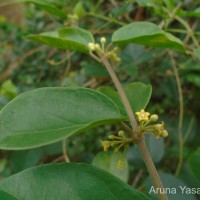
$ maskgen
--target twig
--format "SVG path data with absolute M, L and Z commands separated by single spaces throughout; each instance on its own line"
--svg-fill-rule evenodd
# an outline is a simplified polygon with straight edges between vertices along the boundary
M 120 96 L 124 105 L 126 111 L 130 119 L 131 126 L 134 133 L 135 134 L 139 133 L 138 132 L 138 125 L 136 119 L 134 115 L 130 104 L 127 98 L 123 88 L 116 75 L 111 65 L 106 56 L 103 56 L 101 60 L 102 60 L 102 62 L 105 66 L 111 77 Z
M 175 19 L 181 23 L 186 29 L 188 31 L 188 35 L 190 36 L 194 43 L 196 47 L 199 47 L 199 43 L 194 34 L 193 35 L 193 31 L 187 22 L 180 17 L 176 15 L 175 18 Z
M 112 23 L 120 25 L 125 25 L 125 23 L 123 22 L 121 22 L 113 18 L 109 19 L 111 18 L 105 16 L 99 15 L 95 13 L 90 13 L 92 12 L 86 14 L 89 16 L 90 16 L 98 18 L 109 22 Z
M 170 20 L 167 24 L 168 27 L 169 25 L 174 18 L 175 15 L 178 10 L 183 4 L 184 3 L 178 3 L 176 7 L 174 8 L 172 12 L 171 12 L 165 7 L 163 7 L 163 10 L 168 14 L 171 19 Z M 161 28 L 163 28 L 164 24 L 165 26 L 165 21 L 162 21 L 159 26 Z
M 173 56 L 172 52 L 169 52 L 169 53 L 171 60 L 172 66 L 174 73 L 177 84 L 179 97 L 179 123 L 178 130 L 179 146 L 179 161 L 175 173 L 177 177 L 179 173 L 183 162 L 183 136 L 182 132 L 183 120 L 184 107 L 183 106 L 183 94 L 182 90 L 180 77 L 177 69 L 176 62 Z
M 199 43 L 194 34 L 193 31 L 187 21 L 186 21 L 180 17 L 181 16 L 176 15 L 177 10 L 184 4 L 180 3 L 179 3 L 173 11 L 171 14 L 170 12 L 167 8 L 163 7 L 163 10 L 168 14 L 171 19 L 175 19 L 184 26 L 187 31 L 187 34 L 189 35 L 185 38 L 188 40 L 188 36 L 193 40 L 193 42 L 197 48 L 199 47 Z
M 66 56 L 67 63 L 64 73 L 63 78 L 62 76 L 62 81 L 61 85 L 63 85 L 65 80 L 69 73 L 71 66 L 71 56 L 75 53 L 73 52 L 70 53 L 68 50 L 67 52 L 67 58 Z
M 51 163 L 54 163 L 64 160 L 64 158 L 62 154 L 61 156 L 60 156 L 52 161 Z
M 111 4 L 115 7 L 119 6 L 118 5 L 118 3 L 114 0 L 110 0 Z
M 133 132 L 131 128 L 124 123 L 122 122 L 121 121 L 120 125 L 122 128 L 123 129 L 128 133 L 133 136 Z
M 82 85 L 85 87 L 89 87 L 95 83 L 96 83 L 96 78 L 93 78 L 91 79 Z
M 17 68 L 26 58 L 39 51 L 43 49 L 46 46 L 42 46 L 32 49 L 23 55 L 18 59 L 17 60 L 17 61 L 6 68 L 0 75 L 0 81 L 2 82 L 8 78 L 15 69 L 17 69 Z
M 137 184 L 142 176 L 144 171 L 143 170 L 142 168 L 140 171 L 139 169 L 139 171 L 132 183 L 132 186 L 135 187 L 136 187 Z
M 194 31 L 195 30 L 198 24 L 198 20 L 193 23 L 193 25 L 191 27 L 192 32 L 193 32 L 194 36 L 195 37 L 195 32 Z M 187 34 L 186 37 L 185 37 L 184 42 L 185 44 L 187 44 L 190 38 L 190 34 Z M 188 32 L 185 32 L 188 33 Z M 186 30 L 187 31 L 187 30 Z
M 62 143 L 62 147 L 63 155 L 65 162 L 70 162 L 69 158 L 67 154 L 66 147 L 66 139 L 63 139 Z

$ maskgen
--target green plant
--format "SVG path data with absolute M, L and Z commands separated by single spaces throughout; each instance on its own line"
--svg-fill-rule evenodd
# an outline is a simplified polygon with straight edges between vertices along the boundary
M 151 86 L 136 82 L 127 84 L 123 88 L 119 81 L 118 77 L 113 69 L 121 60 L 117 54 L 120 47 L 132 43 L 151 47 L 168 48 L 192 54 L 191 49 L 187 48 L 179 39 L 163 30 L 153 23 L 147 22 L 135 22 L 128 25 L 124 25 L 113 33 L 110 44 L 106 45 L 106 40 L 103 36 L 99 43 L 95 42 L 92 33 L 82 28 L 76 27 L 76 15 L 68 16 L 69 27 L 60 28 L 54 31 L 28 36 L 29 39 L 43 43 L 54 47 L 72 51 L 78 51 L 90 56 L 104 67 L 110 75 L 118 92 L 109 87 L 102 87 L 97 90 L 85 88 L 68 88 L 58 87 L 37 89 L 18 96 L 1 110 L 0 117 L 1 124 L 0 129 L 0 148 L 8 150 L 19 150 L 37 147 L 63 140 L 65 145 L 65 138 L 92 128 L 99 125 L 118 123 L 125 132 L 119 131 L 117 135 L 110 135 L 106 141 L 101 141 L 102 145 L 106 151 L 112 146 L 117 151 L 123 149 L 124 151 L 118 162 L 119 168 L 123 168 L 125 164 L 125 153 L 128 148 L 134 144 L 138 146 L 143 157 L 151 177 L 156 188 L 163 188 L 162 184 L 153 163 L 145 143 L 146 132 L 151 132 L 157 137 L 166 137 L 168 134 L 164 128 L 164 124 L 154 124 L 157 120 L 157 115 L 151 115 L 144 110 L 149 101 L 151 94 Z M 44 198 L 51 199 L 60 198 L 69 195 L 68 198 L 74 199 L 80 197 L 83 199 L 114 199 L 113 193 L 116 199 L 149 199 L 148 197 L 95 167 L 82 164 L 69 164 L 51 164 L 27 170 L 5 180 L 0 185 L 2 192 L 2 196 L 8 195 L 7 199 L 13 199 L 12 195 L 19 199 L 23 196 L 26 199 L 41 199 L 44 190 L 42 188 L 48 183 L 47 193 L 44 194 Z M 28 1 L 35 3 L 53 14 L 62 18 L 66 16 L 64 13 L 51 5 L 34 1 Z M 25 181 L 27 177 L 31 177 L 31 182 L 38 192 L 31 195 L 29 193 L 30 186 Z M 182 153 L 182 123 L 180 119 L 179 127 L 180 153 Z M 84 186 L 85 182 L 91 183 L 91 187 L 95 187 L 91 193 L 84 193 L 88 188 Z M 179 77 L 174 63 L 174 69 L 179 87 L 179 91 L 181 94 Z M 168 199 L 165 193 L 158 192 L 159 199 Z M 182 162 L 182 155 L 180 155 L 180 161 L 177 170 L 178 175 Z M 23 182 L 19 188 L 14 185 L 15 181 Z M 56 192 L 50 189 L 55 185 L 60 196 L 58 197 Z M 198 47 L 195 37 L 190 32 L 190 36 Z M 80 176 L 81 181 L 78 186 L 75 179 Z M 62 177 L 69 177 L 69 182 L 63 181 Z M 50 173 L 56 179 L 49 180 Z M 121 193 L 119 189 L 126 189 L 126 193 Z M 80 6 L 77 5 L 76 12 L 80 11 Z M 167 26 L 170 22 L 170 20 L 161 26 Z M 173 54 L 169 52 L 173 64 Z M 198 56 L 198 49 L 193 52 Z M 109 182 L 108 188 L 104 187 L 107 182 Z M 69 158 L 65 152 L 66 162 Z M 154 9 L 162 9 L 155 5 Z M 135 111 L 137 116 L 137 121 L 134 115 Z M 175 17 L 180 21 L 183 22 L 179 17 Z M 185 28 L 189 29 L 187 23 Z M 119 47 L 112 47 L 113 44 Z M 191 157 L 191 164 L 194 160 Z M 67 190 L 63 189 L 67 186 Z M 171 5 L 166 8 L 169 9 Z

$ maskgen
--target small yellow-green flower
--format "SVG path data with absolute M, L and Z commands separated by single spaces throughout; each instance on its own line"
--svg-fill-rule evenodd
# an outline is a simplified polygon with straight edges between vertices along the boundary
M 117 164 L 117 168 L 121 170 L 123 170 L 125 166 L 125 159 L 124 158 L 120 158 L 122 159 L 118 160 Z
M 105 152 L 108 151 L 108 150 L 111 145 L 110 141 L 104 141 L 100 140 L 100 142 Z
M 167 137 L 168 135 L 168 134 L 167 130 L 163 130 L 162 135 L 162 137 Z
M 104 37 L 102 37 L 100 41 L 101 41 L 101 44 L 105 44 L 106 42 L 106 38 Z
M 143 108 L 140 112 L 136 112 L 136 114 L 138 118 L 139 122 L 144 121 L 145 122 L 149 120 L 150 113 L 149 112 L 145 112 L 145 111 Z
M 94 51 L 95 49 L 95 44 L 93 43 L 89 43 L 88 46 L 91 51 Z

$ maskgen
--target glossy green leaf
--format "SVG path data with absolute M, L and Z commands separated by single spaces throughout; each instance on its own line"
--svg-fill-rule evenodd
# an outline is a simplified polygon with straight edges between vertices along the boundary
M 194 53 L 196 57 L 200 60 L 200 48 L 196 48 L 198 49 L 194 49 Z
M 200 167 L 200 149 L 199 149 L 193 153 L 190 157 L 189 160 L 188 159 L 190 169 L 193 175 L 200 181 L 200 169 L 199 171 Z
M 142 109 L 146 107 L 150 99 L 152 92 L 152 86 L 149 84 L 147 85 L 143 83 L 139 82 L 132 82 L 134 83 L 126 84 L 124 88 L 131 105 L 132 108 L 134 112 L 139 111 Z
M 26 37 L 29 39 L 35 41 L 54 47 L 62 49 L 65 49 L 77 51 L 85 53 L 89 53 L 88 43 L 93 42 L 94 42 L 94 39 L 91 33 L 83 29 L 74 27 L 72 28 L 64 28 L 60 29 L 50 32 L 45 32 L 40 34 L 30 35 Z
M 3 200 L 20 200 L 16 198 L 8 193 L 4 191 L 0 190 L 0 199 Z
M 143 194 L 132 187 L 126 184 L 110 174 L 104 171 L 90 165 L 85 164 L 65 163 L 59 164 L 51 164 L 33 168 L 24 171 L 18 174 L 12 176 L 0 182 L 0 189 L 1 189 L 15 196 L 21 200 L 57 200 L 101 200 L 105 199 L 110 200 L 131 200 L 135 199 L 140 200 L 148 200 L 150 199 Z
M 81 62 L 81 67 L 83 67 L 83 73 L 87 76 L 92 77 L 96 76 L 94 77 L 108 77 L 109 75 L 107 71 L 104 67 L 101 66 L 103 65 L 97 62 L 92 60 L 88 62 L 89 61 L 84 60 L 86 61 Z
M 47 1 L 35 0 L 24 0 L 24 2 L 36 4 L 35 5 L 42 9 L 46 10 L 47 11 L 51 14 L 52 14 L 61 18 L 67 18 L 67 16 L 65 12 L 52 5 L 52 3 Z
M 191 74 L 187 74 L 186 77 L 187 81 L 188 81 L 194 84 L 199 87 L 200 87 L 200 78 L 199 74 L 195 73 L 189 73 Z
M 10 99 L 14 98 L 17 94 L 17 88 L 13 83 L 11 80 L 6 80 L 2 85 L 0 89 L 0 94 L 8 98 L 9 99 Z
M 59 9 L 53 5 L 52 6 L 52 1 L 44 0 L 40 1 L 42 0 L 9 0 L 9 4 L 25 3 L 31 3 L 44 10 L 55 16 L 57 16 L 64 19 L 65 18 L 67 18 L 67 14 L 63 11 Z
M 114 102 L 115 102 L 115 103 L 119 109 L 122 114 L 123 112 L 124 116 L 126 113 L 124 107 L 122 103 L 119 95 L 115 90 L 108 86 L 101 86 L 103 87 L 99 87 L 98 90 L 99 91 L 108 97 Z
M 162 5 L 162 2 L 159 0 L 137 0 L 138 5 L 144 7 L 153 7 L 155 9 L 160 9 Z
M 180 40 L 169 33 L 166 32 L 161 29 L 155 24 L 148 22 L 134 22 L 119 29 L 114 33 L 112 37 L 112 41 L 115 43 L 122 44 L 126 44 L 133 43 L 148 46 L 163 48 L 170 48 L 175 49 L 180 51 L 184 51 L 185 49 L 182 42 Z
M 105 170 L 114 175 L 120 179 L 126 182 L 128 181 L 129 173 L 128 163 L 125 159 L 125 165 L 123 169 L 119 169 L 117 166 L 118 162 L 122 156 L 123 156 L 121 152 L 117 153 L 114 153 L 110 151 L 111 152 L 101 152 L 96 155 L 91 163 L 95 166 Z
M 142 109 L 144 109 L 147 105 L 150 99 L 152 91 L 152 89 L 151 85 L 147 85 L 139 82 L 135 82 L 125 85 L 124 89 L 126 94 L 128 98 L 132 108 L 134 112 L 139 111 Z M 98 88 L 99 91 L 107 96 L 111 99 L 113 100 L 120 110 L 121 113 L 124 114 L 126 113 L 123 105 L 121 101 L 120 97 L 116 91 L 109 87 L 105 86 Z
M 42 152 L 41 148 L 37 148 L 35 149 L 20 151 L 15 151 L 11 153 L 9 164 L 13 173 L 16 173 L 28 168 L 32 167 L 38 164 L 40 160 L 42 157 Z
M 200 72 L 200 65 L 194 60 L 189 60 L 187 61 L 180 65 L 180 66 L 179 70 L 182 76 L 183 73 L 188 74 L 188 72 Z
M 200 7 L 195 8 L 193 11 L 185 10 L 180 10 L 182 9 L 178 10 L 177 14 L 178 12 L 179 16 L 183 17 L 187 16 L 188 17 L 200 17 Z
M 86 12 L 83 6 L 83 3 L 80 1 L 78 1 L 78 2 L 75 6 L 73 10 L 73 13 L 79 17 L 77 18 L 81 18 L 85 16 L 86 14 Z
M 52 143 L 58 141 L 89 128 L 102 124 L 122 121 L 127 117 L 123 117 L 114 103 L 104 95 L 94 90 L 83 88 L 72 88 L 57 87 L 53 88 L 40 88 L 20 95 L 5 106 L 0 113 L 0 149 L 26 149 Z

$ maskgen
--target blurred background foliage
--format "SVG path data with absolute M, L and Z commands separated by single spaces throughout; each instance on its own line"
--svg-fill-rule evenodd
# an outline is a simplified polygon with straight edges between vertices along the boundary
M 113 86 L 106 71 L 102 66 L 83 54 L 68 51 L 60 50 L 27 40 L 26 35 L 48 31 L 65 26 L 79 26 L 92 32 L 97 40 L 104 35 L 109 42 L 112 33 L 118 28 L 129 23 L 139 21 L 147 21 L 155 23 L 182 40 L 187 49 L 192 50 L 197 47 L 187 28 L 180 18 L 188 25 L 198 42 L 200 31 L 199 19 L 200 15 L 200 2 L 187 0 L 167 0 L 163 1 L 155 0 L 131 0 L 123 1 L 117 0 L 99 1 L 85 0 L 62 0 L 58 1 L 48 0 L 46 5 L 38 1 L 26 1 L 27 3 L 17 3 L 13 0 L 9 1 L 0 0 L 0 8 L 0 109 L 17 95 L 28 90 L 40 87 L 57 86 L 69 87 L 74 86 L 90 87 L 95 89 L 103 85 Z M 169 50 L 153 48 L 131 44 L 123 47 L 120 53 L 122 61 L 115 69 L 118 76 L 123 84 L 135 81 L 150 83 L 154 89 L 147 111 L 158 114 L 165 123 L 169 134 L 168 139 L 155 139 L 151 135 L 147 137 L 147 144 L 153 159 L 166 185 L 172 182 L 176 187 L 182 183 L 190 187 L 199 187 L 200 183 L 191 172 L 189 159 L 198 151 L 200 140 L 199 134 L 200 108 L 200 61 L 193 56 L 174 51 L 169 52 Z M 150 184 L 147 171 L 136 147 L 131 147 L 127 153 L 127 165 L 124 172 L 119 172 L 115 166 L 118 155 L 114 156 L 110 153 L 106 155 L 102 152 L 99 140 L 104 138 L 111 133 L 116 133 L 120 128 L 116 125 L 107 125 L 90 130 L 83 134 L 71 137 L 66 143 L 66 149 L 71 161 L 91 163 L 109 171 L 140 190 L 147 191 Z M 33 166 L 51 162 L 60 162 L 64 160 L 63 151 L 63 142 L 54 144 L 35 149 L 23 151 L 0 151 L 0 177 L 3 178 Z M 183 135 L 183 163 L 179 174 L 175 175 L 179 158 L 179 139 L 178 135 L 180 122 L 180 101 L 182 101 L 183 117 L 182 129 Z M 57 7 L 59 12 L 52 12 L 47 5 Z M 191 195 L 187 199 L 197 199 L 197 196 Z M 179 96 L 183 96 L 183 102 Z

